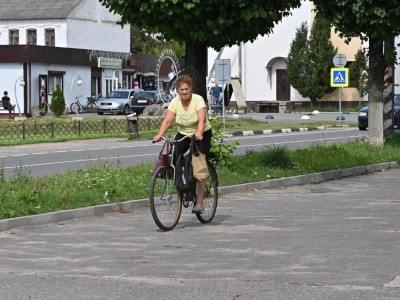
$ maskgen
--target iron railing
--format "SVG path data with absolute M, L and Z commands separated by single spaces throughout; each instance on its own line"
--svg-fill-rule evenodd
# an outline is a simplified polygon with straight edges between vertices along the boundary
M 69 138 L 101 135 L 124 134 L 128 134 L 128 126 L 127 119 L 123 118 L 119 119 L 107 118 L 96 118 L 79 120 L 59 118 L 53 118 L 51 119 L 28 119 L 23 121 L 5 120 L 0 120 L 0 142 L 24 140 L 49 140 L 57 138 Z M 137 135 L 140 131 L 149 130 L 155 130 L 160 127 L 163 117 L 155 117 L 139 116 L 137 119 Z

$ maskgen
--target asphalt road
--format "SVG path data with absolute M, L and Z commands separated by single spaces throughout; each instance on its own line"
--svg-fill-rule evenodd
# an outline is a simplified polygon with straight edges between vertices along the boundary
M 154 223 L 148 207 L 140 207 L 125 213 L 115 213 L 46 225 L 21 228 L 0 233 L 0 299 L 211 299 L 336 300 L 389 300 L 400 299 L 400 192 L 400 168 L 381 172 L 322 183 L 262 190 L 251 189 L 245 192 L 221 195 L 216 217 L 210 225 L 201 224 L 186 208 L 176 229 L 169 232 L 160 232 Z

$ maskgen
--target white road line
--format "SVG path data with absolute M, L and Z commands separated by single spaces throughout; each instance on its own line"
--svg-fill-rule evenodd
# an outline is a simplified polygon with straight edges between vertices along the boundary
M 148 156 L 152 156 L 156 159 L 159 153 L 153 153 L 149 154 L 136 155 L 124 156 L 119 156 L 107 157 L 99 158 L 101 157 L 95 158 L 90 158 L 74 160 L 64 161 L 59 161 L 46 163 L 42 163 L 25 165 L 17 165 L 13 166 L 5 167 L 2 169 L 7 169 L 22 168 L 39 166 L 50 165 L 65 164 L 81 162 L 96 161 L 105 160 L 109 160 L 127 158 L 139 157 Z

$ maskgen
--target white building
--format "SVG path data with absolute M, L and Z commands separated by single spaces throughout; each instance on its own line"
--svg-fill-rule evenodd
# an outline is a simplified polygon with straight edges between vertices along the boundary
M 25 0 L 23 4 L 17 0 L 4 0 L 0 12 L 0 92 L 7 90 L 13 103 L 18 102 L 20 112 L 25 115 L 29 115 L 33 107 L 41 106 L 43 91 L 45 100 L 49 102 L 56 85 L 60 85 L 65 96 L 68 107 L 79 94 L 85 97 L 102 92 L 103 95 L 116 88 L 120 82 L 133 83 L 134 68 L 130 68 L 131 57 L 130 52 L 130 26 L 122 26 L 115 24 L 121 17 L 111 13 L 96 0 L 43 0 L 39 1 Z M 20 86 L 21 81 L 25 82 L 25 87 Z M 76 84 L 82 81 L 81 86 Z
M 304 1 L 300 8 L 294 9 L 291 16 L 284 18 L 274 29 L 272 34 L 268 36 L 260 36 L 253 42 L 242 43 L 242 45 L 225 48 L 219 59 L 231 59 L 231 75 L 240 79 L 244 96 L 248 106 L 252 106 L 254 103 L 278 101 L 308 101 L 309 99 L 304 98 L 289 84 L 286 71 L 286 59 L 289 52 L 291 43 L 295 37 L 296 30 L 301 26 L 302 22 L 307 22 L 308 27 L 311 27 L 313 17 L 311 1 Z M 359 39 L 353 39 L 349 46 L 340 39 L 332 32 L 332 41 L 334 46 L 338 47 L 338 53 L 344 53 L 347 57 L 348 61 L 354 61 L 354 57 L 357 51 L 361 47 L 361 43 Z M 215 60 L 218 56 L 218 52 L 210 49 L 208 53 L 208 59 L 209 73 L 211 70 Z M 354 97 L 354 88 L 343 92 L 344 99 Z M 231 100 L 235 101 L 234 95 Z

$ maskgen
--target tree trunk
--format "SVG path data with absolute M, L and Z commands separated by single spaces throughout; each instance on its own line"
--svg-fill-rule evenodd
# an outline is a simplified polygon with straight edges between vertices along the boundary
M 368 122 L 368 139 L 371 144 L 382 147 L 384 143 L 383 134 L 383 90 L 384 68 L 383 41 L 378 38 L 369 38 L 369 86 L 368 105 L 369 109 Z
M 395 67 L 393 63 L 392 64 L 393 59 L 392 59 L 395 49 L 395 44 L 394 37 L 389 37 L 391 38 L 386 39 L 384 43 L 384 54 L 386 65 L 389 61 L 387 76 L 387 80 L 385 77 L 385 84 L 383 88 L 383 100 L 384 104 L 383 113 L 383 134 L 385 138 L 394 135 L 394 126 L 393 121 L 394 113 L 393 115 L 394 107 L 394 71 Z
M 208 107 L 207 98 L 207 93 L 206 80 L 207 76 L 208 54 L 208 48 L 206 44 L 196 43 L 191 42 L 193 41 L 186 41 L 185 73 L 191 77 L 193 81 L 193 92 L 202 96 L 206 102 Z

